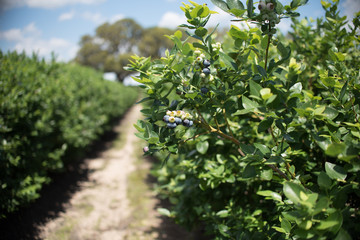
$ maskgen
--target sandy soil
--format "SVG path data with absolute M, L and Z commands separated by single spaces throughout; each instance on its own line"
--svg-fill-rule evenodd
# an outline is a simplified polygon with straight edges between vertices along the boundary
M 73 195 L 65 212 L 61 213 L 59 217 L 42 226 L 40 235 L 42 239 L 57 239 L 60 233 L 68 231 L 71 239 L 99 239 L 108 240 L 124 239 L 127 233 L 127 228 L 131 212 L 129 201 L 127 197 L 127 179 L 130 173 L 135 170 L 133 153 L 135 144 L 138 140 L 134 134 L 136 130 L 132 125 L 140 116 L 140 105 L 135 105 L 127 114 L 115 131 L 123 130 L 122 134 L 126 135 L 126 140 L 123 146 L 119 149 L 115 148 L 111 148 L 105 151 L 97 158 L 90 161 L 88 167 L 90 172 L 88 181 L 81 183 L 80 190 Z

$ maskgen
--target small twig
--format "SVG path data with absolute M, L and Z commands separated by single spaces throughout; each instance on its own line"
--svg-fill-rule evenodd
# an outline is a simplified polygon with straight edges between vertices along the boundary
M 265 60 L 265 71 L 267 71 L 268 54 L 270 46 L 272 35 L 268 35 L 268 39 L 266 51 Z M 269 26 L 270 29 L 269 30 L 272 28 Z
M 226 124 L 229 132 L 232 137 L 234 137 L 233 133 L 230 127 L 226 113 L 226 111 L 227 110 L 223 109 L 223 113 Z
M 287 180 L 289 180 L 289 179 L 284 172 L 282 172 L 279 168 L 272 164 L 268 165 L 268 166 L 274 170 L 272 171 L 276 171 L 279 175 Z
M 209 133 L 207 130 L 206 132 L 200 133 L 196 135 L 195 136 L 182 141 L 183 142 L 178 143 L 180 144 L 183 144 L 191 140 L 195 140 L 197 138 L 202 135 L 208 134 Z
M 218 122 L 216 118 L 216 116 L 214 116 L 214 120 L 218 131 L 220 130 L 220 127 Z
M 268 131 L 271 135 L 273 139 L 274 143 L 275 141 L 276 146 L 278 146 L 278 143 L 274 134 L 272 127 L 270 126 L 268 129 Z

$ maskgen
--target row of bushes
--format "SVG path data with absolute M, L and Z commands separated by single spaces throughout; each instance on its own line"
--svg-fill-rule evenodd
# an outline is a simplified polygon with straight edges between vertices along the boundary
M 134 102 L 137 96 L 136 89 L 126 87 L 119 83 L 107 81 L 102 78 L 102 74 L 91 69 L 72 64 L 61 64 L 54 61 L 50 63 L 40 59 L 35 55 L 28 57 L 24 54 L 13 52 L 5 54 L 0 52 L 0 135 L 0 209 L 1 217 L 15 210 L 20 206 L 37 198 L 43 184 L 49 182 L 48 172 L 62 170 L 66 161 L 63 157 L 84 149 L 108 128 L 111 120 L 122 115 Z
M 348 26 L 346 18 L 339 15 L 339 1 L 321 1 L 327 17 L 314 22 L 306 20 L 293 20 L 290 40 L 279 34 L 273 36 L 278 18 L 298 16 L 296 9 L 308 1 L 293 0 L 284 6 L 277 0 L 256 1 L 222 0 L 211 0 L 220 8 L 232 14 L 235 19 L 258 23 L 258 27 L 247 30 L 233 25 L 221 43 L 214 42 L 216 32 L 205 27 L 212 14 L 208 7 L 191 1 L 182 7 L 188 22 L 182 25 L 196 42 L 186 41 L 180 30 L 170 37 L 176 46 L 160 60 L 135 57 L 128 69 L 140 71 L 139 81 L 147 92 L 146 105 L 142 112 L 146 115 L 146 119 L 137 121 L 137 136 L 147 141 L 146 154 L 160 154 L 165 166 L 154 170 L 161 196 L 169 199 L 173 206 L 168 209 L 161 209 L 162 213 L 175 219 L 177 223 L 192 228 L 203 221 L 208 232 L 216 239 L 337 239 L 359 239 L 360 205 L 360 40 L 358 35 L 360 27 L 360 11 L 354 20 L 352 27 Z M 194 126 L 190 128 L 178 124 L 167 128 L 167 122 L 176 122 L 177 109 L 192 113 Z M 165 114 L 174 115 L 173 119 L 163 118 Z

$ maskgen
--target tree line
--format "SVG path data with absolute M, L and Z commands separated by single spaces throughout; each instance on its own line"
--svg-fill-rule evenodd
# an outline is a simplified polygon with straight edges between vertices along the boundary
M 123 70 L 123 67 L 127 65 L 130 57 L 135 54 L 148 57 L 159 58 L 164 54 L 165 50 L 171 48 L 173 44 L 171 40 L 163 36 L 166 35 L 172 35 L 174 30 L 158 27 L 144 28 L 131 18 L 126 18 L 117 21 L 111 24 L 107 22 L 97 27 L 94 36 L 87 34 L 81 37 L 80 44 L 80 48 L 77 53 L 75 60 L 79 64 L 91 67 L 104 72 L 115 72 L 118 81 L 122 82 L 131 72 Z

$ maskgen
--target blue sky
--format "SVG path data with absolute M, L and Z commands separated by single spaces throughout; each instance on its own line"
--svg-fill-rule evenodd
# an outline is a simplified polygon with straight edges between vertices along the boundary
M 184 22 L 184 17 L 180 7 L 185 0 L 74 0 L 0 0 L 0 47 L 2 51 L 14 50 L 21 51 L 25 50 L 29 54 L 34 51 L 43 57 L 49 57 L 53 51 L 59 61 L 67 61 L 74 58 L 79 47 L 78 43 L 81 37 L 86 34 L 94 34 L 96 27 L 105 22 L 112 22 L 124 18 L 132 18 L 144 27 L 162 26 L 172 28 Z M 308 5 L 299 9 L 302 17 L 306 16 L 315 18 L 323 15 L 320 0 L 309 0 Z M 210 25 L 220 21 L 223 26 L 230 25 L 231 17 L 214 6 L 210 0 L 194 0 L 198 3 L 207 3 L 210 8 L 220 13 L 213 16 Z M 360 0 L 341 0 L 342 11 L 344 15 L 351 17 L 355 11 L 360 11 Z M 279 27 L 285 32 L 289 27 L 289 22 L 282 22 Z M 283 0 L 282 3 L 289 3 L 291 0 Z

